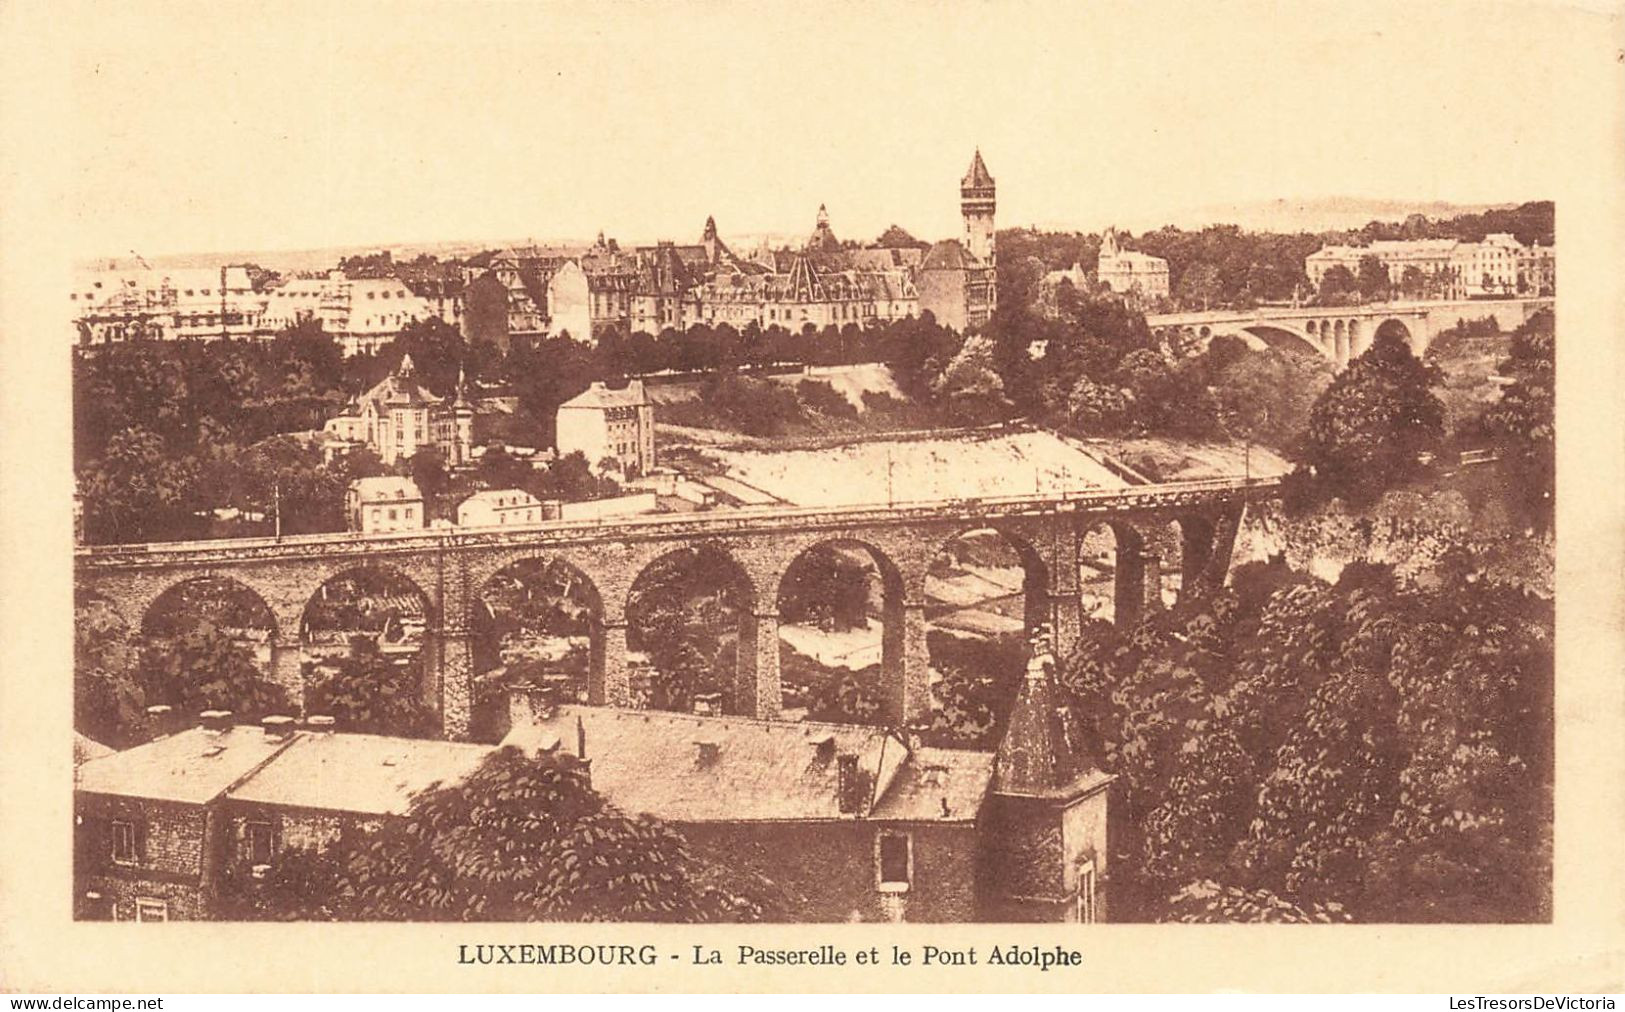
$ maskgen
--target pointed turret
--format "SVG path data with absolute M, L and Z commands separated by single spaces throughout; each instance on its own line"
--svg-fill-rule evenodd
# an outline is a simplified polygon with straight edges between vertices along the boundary
M 995 756 L 993 793 L 985 819 L 987 890 L 993 919 L 1004 921 L 1093 921 L 1106 919 L 1106 887 L 1109 880 L 1109 788 L 1114 777 L 1096 768 L 1076 739 L 1072 719 L 1054 682 L 1055 663 L 1047 629 L 1034 636 L 1029 664 Z
M 961 207 L 965 228 L 964 246 L 976 260 L 989 267 L 996 266 L 995 233 L 996 191 L 995 183 L 977 148 L 970 166 L 961 182 Z
M 1091 765 L 1078 747 L 1067 710 L 1058 704 L 1052 681 L 1055 664 L 1044 633 L 1040 633 L 1035 639 L 1027 670 L 1008 720 L 1006 732 L 996 755 L 996 785 L 1001 793 L 1035 796 L 1065 794 L 1081 778 L 1092 773 Z
M 815 229 L 808 241 L 806 248 L 810 251 L 834 251 L 839 249 L 840 245 L 830 225 L 829 216 L 825 205 L 820 204 L 816 219 Z
M 995 186 L 995 182 L 988 170 L 983 160 L 978 147 L 974 152 L 973 160 L 962 181 L 962 188 L 968 189 L 977 188 L 991 188 Z

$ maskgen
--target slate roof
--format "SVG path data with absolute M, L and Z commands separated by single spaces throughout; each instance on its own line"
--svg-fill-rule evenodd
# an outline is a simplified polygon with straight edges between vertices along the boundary
M 921 270 L 966 270 L 980 266 L 963 247 L 958 240 L 943 240 L 933 245 L 921 265 Z
M 259 768 L 292 742 L 270 738 L 258 727 L 240 726 L 217 732 L 195 727 L 136 747 L 88 761 L 79 767 L 77 789 L 86 792 L 199 804 L 208 803 Z
M 995 761 L 995 790 L 1002 794 L 1060 799 L 1076 797 L 1110 781 L 1112 777 L 1094 767 L 1078 741 L 1068 712 L 1056 702 L 1051 676 L 1054 660 L 1047 653 L 1039 652 L 1031 660 L 1009 717 L 1005 735 L 998 748 Z
M 973 160 L 962 181 L 962 186 L 966 188 L 982 188 L 993 187 L 995 183 L 986 166 L 978 149 L 974 153 Z
M 594 787 L 620 809 L 677 822 L 806 821 L 868 819 L 943 821 L 942 804 L 947 800 L 950 821 L 974 821 L 993 772 L 991 754 L 920 748 L 912 758 L 901 740 L 883 728 L 810 722 L 790 722 L 566 705 L 549 717 L 517 726 L 507 742 L 531 749 L 554 746 L 576 755 L 582 737 Z M 853 754 L 872 785 L 873 804 L 861 813 L 840 812 L 838 754 Z
M 350 488 L 356 491 L 362 502 L 404 501 L 421 500 L 422 494 L 419 488 L 411 478 L 402 476 L 376 476 L 354 480 L 350 484 Z
M 593 383 L 587 390 L 561 405 L 561 409 L 568 408 L 601 408 L 642 406 L 649 403 L 642 380 L 632 380 L 623 388 L 610 388 L 599 382 Z
M 291 745 L 228 794 L 231 799 L 248 802 L 373 815 L 398 815 L 406 813 L 413 795 L 437 783 L 454 784 L 467 776 L 494 750 L 494 746 L 437 740 L 402 738 L 367 734 L 299 732 Z

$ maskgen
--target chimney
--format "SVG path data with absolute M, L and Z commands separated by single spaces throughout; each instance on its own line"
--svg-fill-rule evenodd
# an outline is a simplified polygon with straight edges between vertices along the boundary
M 721 693 L 714 692 L 710 693 L 696 694 L 693 698 L 693 714 L 703 716 L 715 716 L 721 714 Z
M 864 791 L 857 755 L 852 753 L 842 753 L 837 758 L 837 773 L 838 810 L 842 814 L 860 814 L 864 807 Z
M 228 710 L 204 710 L 199 715 L 200 725 L 204 728 L 217 732 L 221 732 L 231 729 L 233 713 Z
M 295 730 L 295 722 L 293 717 L 284 715 L 271 715 L 262 718 L 261 724 L 264 735 L 268 739 L 276 741 L 284 741 L 291 737 Z
M 169 705 L 158 704 L 146 708 L 146 718 L 148 727 L 154 738 L 161 738 L 180 730 L 180 718 Z
M 336 727 L 336 718 L 330 715 L 309 715 L 305 720 L 305 727 L 313 733 L 329 734 L 333 733 Z

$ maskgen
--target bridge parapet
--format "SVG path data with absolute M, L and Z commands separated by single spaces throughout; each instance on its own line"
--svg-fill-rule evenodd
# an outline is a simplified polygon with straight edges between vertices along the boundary
M 210 563 L 444 552 L 522 545 L 568 545 L 608 541 L 675 540 L 833 528 L 904 526 L 926 522 L 991 520 L 1025 516 L 1158 511 L 1274 498 L 1279 481 L 1273 478 L 1197 480 L 1052 495 L 995 497 L 833 507 L 757 508 L 690 514 L 669 514 L 587 521 L 551 521 L 478 532 L 453 528 L 374 534 L 347 533 L 81 547 L 75 551 L 75 567 L 81 570 L 205 565 Z

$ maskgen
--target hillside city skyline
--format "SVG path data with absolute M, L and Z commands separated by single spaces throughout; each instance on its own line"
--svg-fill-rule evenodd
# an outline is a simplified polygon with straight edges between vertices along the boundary
M 1026 222 L 1001 219 L 999 229 L 1032 229 L 1040 232 L 1100 234 L 1110 227 L 1134 236 L 1166 227 L 1192 231 L 1233 224 L 1245 231 L 1312 234 L 1357 230 L 1372 221 L 1400 222 L 1413 213 L 1436 219 L 1510 208 L 1545 197 L 1537 194 L 1517 199 L 1480 203 L 1343 196 L 1274 199 L 1169 211 L 1120 220 L 1110 218 Z M 77 255 L 75 269 L 129 269 L 138 265 L 137 256 L 155 268 L 203 267 L 249 260 L 269 269 L 296 272 L 328 269 L 342 257 L 389 251 L 399 260 L 426 254 L 444 259 L 513 246 L 586 247 L 595 242 L 595 235 L 550 234 L 539 232 L 488 237 L 448 236 L 349 241 L 339 244 L 310 247 L 280 246 L 163 250 L 96 250 Z M 731 228 L 716 214 L 722 238 L 735 248 L 792 247 L 803 242 L 815 215 L 809 208 L 806 224 L 754 230 Z M 884 221 L 871 229 L 842 222 L 838 206 L 826 203 L 841 239 L 867 243 L 895 224 L 925 243 L 941 237 L 912 227 L 907 221 Z M 686 241 L 692 238 L 686 231 L 675 235 L 631 233 L 622 236 L 605 228 L 604 234 L 627 246 L 651 245 L 664 240 Z M 709 211 L 701 211 L 692 232 L 697 236 Z M 956 234 L 951 225 L 942 236 Z

